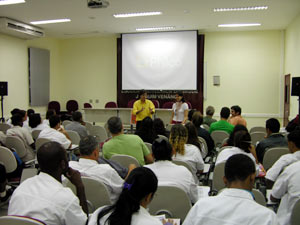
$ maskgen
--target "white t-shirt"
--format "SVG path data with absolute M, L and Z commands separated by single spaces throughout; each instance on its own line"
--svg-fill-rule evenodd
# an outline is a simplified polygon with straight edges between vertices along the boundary
M 185 103 L 177 102 L 172 105 L 172 111 L 174 112 L 174 116 L 172 120 L 174 121 L 181 122 L 184 120 L 184 112 L 189 109 L 188 106 L 188 104 L 184 102 Z
M 227 148 L 221 151 L 218 156 L 215 165 L 216 165 L 222 162 L 226 162 L 230 157 L 236 154 L 244 154 L 250 157 L 254 162 L 256 165 L 256 161 L 255 158 L 251 153 L 247 153 L 241 149 L 237 147 L 229 147 L 231 148 Z
M 174 164 L 170 161 L 166 160 L 164 161 L 158 161 L 152 164 L 145 165 L 144 167 L 146 167 L 150 169 L 154 172 L 158 179 L 158 185 L 161 186 L 174 186 L 180 188 L 185 191 L 188 195 L 192 203 L 195 203 L 198 199 L 197 185 L 192 174 L 186 167 Z
M 60 143 L 65 149 L 68 149 L 70 147 L 71 141 L 68 139 L 66 137 L 63 133 L 60 132 L 55 129 L 49 127 L 42 130 L 39 135 L 38 138 L 45 138 L 50 140 L 53 141 Z
M 38 127 L 32 128 L 32 131 L 37 130 L 42 130 L 50 127 L 47 125 L 48 124 L 42 123 L 37 126 Z
M 79 203 L 79 199 L 73 193 L 71 189 L 63 187 L 63 185 L 51 176 L 42 172 L 40 174 L 26 180 L 14 191 L 9 204 L 8 215 L 18 215 L 31 217 L 40 220 L 48 225 L 83 225 L 86 223 L 87 217 L 83 211 Z
M 281 199 L 281 201 L 277 212 L 277 216 L 279 221 L 281 225 L 286 225 L 290 224 L 290 220 L 291 214 L 293 207 L 298 199 L 300 199 L 300 162 L 295 162 L 286 168 L 280 175 L 277 179 L 273 187 L 272 192 L 272 196 L 277 199 Z
M 124 181 L 118 174 L 110 165 L 106 164 L 99 164 L 97 161 L 88 159 L 81 158 L 80 157 L 79 162 L 75 161 L 71 161 L 69 162 L 69 166 L 74 169 L 79 171 L 81 174 L 81 176 L 89 177 L 93 179 L 97 180 L 105 184 L 110 194 L 110 198 L 113 204 L 117 200 L 122 190 L 122 188 Z

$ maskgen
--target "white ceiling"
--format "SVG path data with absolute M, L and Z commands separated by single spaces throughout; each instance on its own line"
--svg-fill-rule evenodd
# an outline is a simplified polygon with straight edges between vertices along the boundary
M 177 30 L 199 30 L 200 32 L 229 30 L 228 28 L 218 28 L 217 25 L 227 23 L 262 23 L 262 27 L 236 28 L 230 28 L 230 30 L 257 30 L 285 29 L 290 22 L 300 13 L 300 0 L 109 0 L 110 6 L 105 9 L 91 9 L 87 7 L 87 0 L 26 0 L 27 3 L 3 6 L 0 6 L 0 17 L 6 17 L 28 23 L 31 21 L 51 19 L 68 18 L 72 20 L 70 23 L 39 25 L 39 27 L 45 30 L 47 36 L 62 38 L 91 36 L 112 34 L 129 33 L 135 32 L 135 28 L 140 27 L 171 26 L 175 26 Z M 248 6 L 269 6 L 268 10 L 259 11 L 237 12 L 224 12 L 214 13 L 212 8 L 235 7 L 247 7 Z M 142 11 L 162 11 L 164 15 L 155 16 L 128 18 L 118 19 L 113 17 L 112 14 L 119 13 L 140 12 Z

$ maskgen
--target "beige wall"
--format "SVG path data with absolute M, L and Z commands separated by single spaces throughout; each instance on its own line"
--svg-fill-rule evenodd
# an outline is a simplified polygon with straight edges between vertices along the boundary
M 291 74 L 292 77 L 300 77 L 300 13 L 295 19 L 288 27 L 286 30 L 285 43 L 285 74 Z M 294 118 L 298 113 L 298 97 L 291 96 L 290 118 Z

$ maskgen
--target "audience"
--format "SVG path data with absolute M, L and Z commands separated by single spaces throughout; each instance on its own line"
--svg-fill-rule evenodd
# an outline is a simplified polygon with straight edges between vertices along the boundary
M 42 123 L 48 124 L 46 125 L 50 126 L 49 120 L 51 116 L 56 115 L 56 111 L 53 109 L 48 109 L 46 113 L 46 119 L 42 121 L 44 122 Z
M 289 122 L 285 129 L 286 129 L 287 132 L 291 132 L 297 128 L 298 128 L 300 124 L 299 123 L 299 113 L 295 118 L 290 121 Z
M 31 129 L 32 131 L 37 130 L 42 130 L 46 128 L 49 128 L 49 126 L 42 122 L 42 121 L 41 117 L 39 113 L 33 113 L 29 115 L 29 126 L 33 129 Z
M 189 122 L 186 124 L 185 125 L 186 130 L 187 128 L 188 134 L 187 144 L 190 144 L 196 146 L 200 152 L 203 159 L 206 157 L 207 153 L 208 153 L 206 148 L 204 146 L 204 144 L 203 144 L 199 141 L 197 133 L 197 129 L 196 128 L 192 122 Z
M 123 134 L 123 126 L 120 117 L 112 117 L 107 121 L 108 128 L 112 135 L 112 139 L 111 139 L 103 145 L 103 154 L 104 158 L 109 159 L 115 154 L 122 154 L 131 156 L 137 159 L 140 165 L 148 164 L 153 162 L 152 156 L 149 150 L 143 141 L 139 136 L 135 135 Z
M 196 176 L 197 173 L 202 173 L 204 168 L 204 163 L 201 155 L 199 149 L 195 146 L 187 143 L 188 136 L 188 132 L 186 128 L 181 124 L 176 124 L 171 128 L 170 139 L 170 143 L 175 151 L 175 154 L 173 155 L 173 159 L 185 161 L 191 166 L 193 175 Z
M 29 123 L 27 113 L 27 111 L 23 110 L 19 110 L 19 111 L 18 113 L 22 116 L 23 126 L 25 128 L 30 132 L 31 132 L 31 127 L 29 127 Z
M 7 178 L 6 169 L 4 165 L 0 162 L 0 203 L 4 203 L 8 201 L 9 197 L 12 195 L 13 191 L 14 190 L 10 187 L 11 188 L 7 188 Z
M 203 124 L 205 124 L 209 126 L 214 122 L 216 122 L 218 121 L 212 118 L 214 114 L 215 110 L 213 106 L 208 106 L 206 109 L 206 115 L 203 119 Z
M 72 115 L 73 122 L 69 123 L 71 124 L 66 125 L 65 129 L 68 130 L 74 131 L 78 133 L 81 139 L 87 136 L 88 135 L 87 130 L 85 126 L 85 124 L 82 117 L 82 113 L 78 111 L 74 111 Z
M 149 117 L 145 117 L 142 121 L 140 125 L 138 130 L 137 130 L 135 134 L 139 136 L 144 142 L 151 143 L 151 145 L 153 141 L 154 141 L 157 136 L 154 131 L 153 124 L 153 120 Z
M 225 173 L 224 182 L 227 188 L 217 195 L 218 196 L 203 198 L 199 199 L 197 203 L 192 207 L 184 221 L 183 225 L 198 225 L 207 224 L 211 225 L 230 224 L 265 225 L 278 224 L 275 213 L 269 209 L 255 202 L 252 191 L 255 180 L 255 165 L 250 158 L 242 154 L 237 154 L 228 159 L 225 165 Z
M 237 105 L 235 105 L 231 107 L 231 115 L 232 115 L 229 120 L 229 123 L 235 126 L 238 125 L 242 125 L 246 127 L 247 127 L 247 123 L 245 119 L 241 116 L 241 108 Z
M 20 109 L 16 108 L 15 108 L 9 113 L 11 113 L 11 117 L 16 114 L 19 113 Z M 9 118 L 6 123 L 12 126 L 13 126 L 12 123 L 11 118 Z
M 289 150 L 291 153 L 290 154 L 286 154 L 280 157 L 275 163 L 267 172 L 266 177 L 265 176 L 267 183 L 267 188 L 271 189 L 273 185 L 276 180 L 280 174 L 286 167 L 295 162 L 296 162 L 300 161 L 300 130 L 295 130 L 288 134 L 287 139 L 288 137 L 288 146 Z
M 153 121 L 153 128 L 156 135 L 162 135 L 168 138 L 169 138 L 170 132 L 165 129 L 165 126 L 163 121 L 159 118 L 155 118 Z
M 193 114 L 198 110 L 192 109 L 188 112 L 188 119 L 191 123 L 192 119 Z
M 280 124 L 278 120 L 274 118 L 271 118 L 266 121 L 266 129 L 267 135 L 266 139 L 263 140 L 259 142 L 256 148 L 256 152 L 258 159 L 259 162 L 262 163 L 265 152 L 268 148 L 277 147 L 287 147 L 287 142 L 285 138 L 282 134 L 279 133 L 280 128 Z
M 59 143 L 53 142 L 49 142 L 40 147 L 37 152 L 37 158 L 41 172 L 37 175 L 31 178 L 29 178 L 19 185 L 13 194 L 9 204 L 8 215 L 14 215 L 30 217 L 43 221 L 46 225 L 63 225 L 67 224 L 78 225 L 85 225 L 87 218 L 87 204 L 84 189 L 79 172 L 70 168 L 68 165 L 67 154 L 64 148 Z M 66 188 L 62 185 L 61 180 L 62 175 L 68 178 L 73 185 L 75 185 L 77 193 L 77 198 L 69 188 Z
M 243 130 L 248 132 L 248 130 L 245 126 L 241 125 L 236 125 L 233 130 L 233 132 L 232 132 L 227 140 L 223 145 L 224 146 L 234 146 L 234 136 L 236 133 L 237 132 Z
M 175 165 L 177 164 L 172 163 L 172 156 L 174 153 L 172 147 L 169 142 L 161 138 L 157 138 L 152 145 L 152 152 L 155 162 L 151 164 L 144 166 L 150 169 L 154 172 L 158 179 L 158 185 L 175 186 L 180 188 L 185 191 L 188 195 L 192 203 L 194 203 L 198 200 L 197 185 L 192 174 L 188 169 L 183 166 Z
M 209 132 L 212 133 L 213 131 L 220 130 L 227 132 L 229 134 L 233 131 L 234 127 L 234 126 L 227 121 L 230 115 L 230 109 L 227 107 L 223 107 L 221 110 L 220 115 L 221 119 L 217 122 L 215 122 L 210 125 L 210 129 Z

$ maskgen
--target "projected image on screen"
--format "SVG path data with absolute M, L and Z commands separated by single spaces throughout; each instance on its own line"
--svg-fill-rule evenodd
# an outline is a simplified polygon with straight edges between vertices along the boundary
M 153 33 L 123 34 L 122 37 L 122 90 L 137 90 L 141 89 L 152 90 L 197 90 L 197 31 L 185 31 L 183 32 L 167 32 Z

